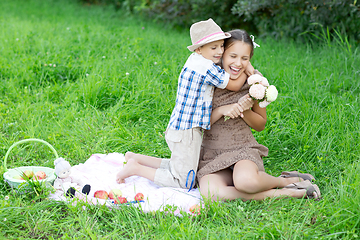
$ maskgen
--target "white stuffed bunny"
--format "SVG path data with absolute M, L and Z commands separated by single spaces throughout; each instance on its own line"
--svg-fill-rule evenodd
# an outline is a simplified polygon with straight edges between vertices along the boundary
M 75 191 L 82 191 L 82 193 L 87 194 L 90 192 L 90 185 L 86 185 L 84 186 L 82 180 L 74 176 L 71 175 L 71 166 L 68 161 L 62 158 L 59 158 L 54 161 L 55 169 L 55 174 L 57 175 L 57 179 L 54 182 L 54 188 L 61 191 L 66 193 L 67 196 L 73 197 L 75 193 Z

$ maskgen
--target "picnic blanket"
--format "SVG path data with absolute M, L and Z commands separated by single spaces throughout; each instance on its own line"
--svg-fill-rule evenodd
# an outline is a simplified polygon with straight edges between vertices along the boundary
M 120 189 L 122 192 L 122 196 L 127 198 L 129 205 L 135 205 L 141 208 L 145 212 L 161 210 L 160 211 L 166 210 L 169 206 L 176 206 L 177 212 L 183 211 L 188 212 L 190 207 L 196 204 L 200 204 L 201 197 L 198 189 L 192 189 L 189 191 L 186 189 L 167 187 L 161 187 L 149 180 L 145 178 L 137 176 L 133 176 L 125 179 L 125 183 L 119 185 L 116 181 L 116 175 L 123 167 L 125 159 L 124 155 L 120 153 L 110 153 L 108 154 L 94 154 L 87 160 L 83 163 L 71 167 L 71 174 L 82 180 L 84 184 L 88 184 L 92 187 L 87 199 L 89 203 L 100 204 L 104 204 L 110 207 L 115 207 L 119 205 L 114 203 L 114 201 L 100 199 L 93 197 L 95 192 L 98 190 L 104 190 L 109 193 L 111 189 Z M 57 189 L 56 193 L 50 194 L 51 199 L 63 201 L 69 201 L 69 198 L 64 196 L 64 192 Z M 144 201 L 134 203 L 134 197 L 138 192 L 143 193 L 145 198 Z

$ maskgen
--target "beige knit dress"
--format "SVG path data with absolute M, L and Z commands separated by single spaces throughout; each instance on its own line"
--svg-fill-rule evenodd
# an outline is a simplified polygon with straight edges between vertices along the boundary
M 251 160 L 257 165 L 260 171 L 264 171 L 264 169 L 262 157 L 268 155 L 268 148 L 258 143 L 254 137 L 250 128 L 242 118 L 229 119 L 225 122 L 223 117 L 212 125 L 210 130 L 204 131 L 203 140 L 201 149 L 199 165 L 197 175 L 198 181 L 205 175 L 216 172 L 223 169 L 229 168 L 239 161 L 244 160 Z M 235 103 L 243 96 L 249 92 L 249 86 L 246 81 L 240 91 L 235 92 L 224 89 L 215 88 L 213 100 L 213 109 L 221 106 Z

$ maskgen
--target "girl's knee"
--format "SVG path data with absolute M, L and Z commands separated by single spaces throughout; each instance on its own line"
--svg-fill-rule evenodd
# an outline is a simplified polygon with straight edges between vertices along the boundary
M 260 186 L 260 184 L 257 177 L 255 176 L 242 174 L 242 175 L 235 177 L 234 178 L 234 186 L 238 191 L 246 193 L 257 193 Z

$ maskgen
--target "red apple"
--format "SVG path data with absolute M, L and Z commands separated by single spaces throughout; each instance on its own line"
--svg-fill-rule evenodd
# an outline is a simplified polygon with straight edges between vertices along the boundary
M 108 197 L 108 193 L 104 190 L 98 190 L 94 193 L 94 197 L 101 199 L 105 199 L 105 201 Z
M 37 171 L 35 175 L 37 178 L 37 179 L 42 180 L 40 179 L 45 179 L 47 177 L 45 172 L 43 171 Z
M 112 189 L 109 193 L 109 198 L 113 200 L 118 197 L 121 197 L 122 195 L 122 193 L 120 189 Z
M 191 213 L 199 215 L 200 213 L 200 206 L 198 204 L 194 204 L 196 205 L 191 206 L 189 210 Z
M 139 201 L 144 200 L 144 195 L 141 193 L 137 193 L 135 196 L 135 201 Z
M 127 203 L 127 199 L 124 197 L 123 197 L 119 196 L 121 197 L 116 197 L 114 200 L 114 202 L 115 204 L 119 204 L 120 202 L 120 204 Z
M 23 175 L 30 179 L 34 176 L 34 172 L 31 170 L 25 170 L 23 173 Z

